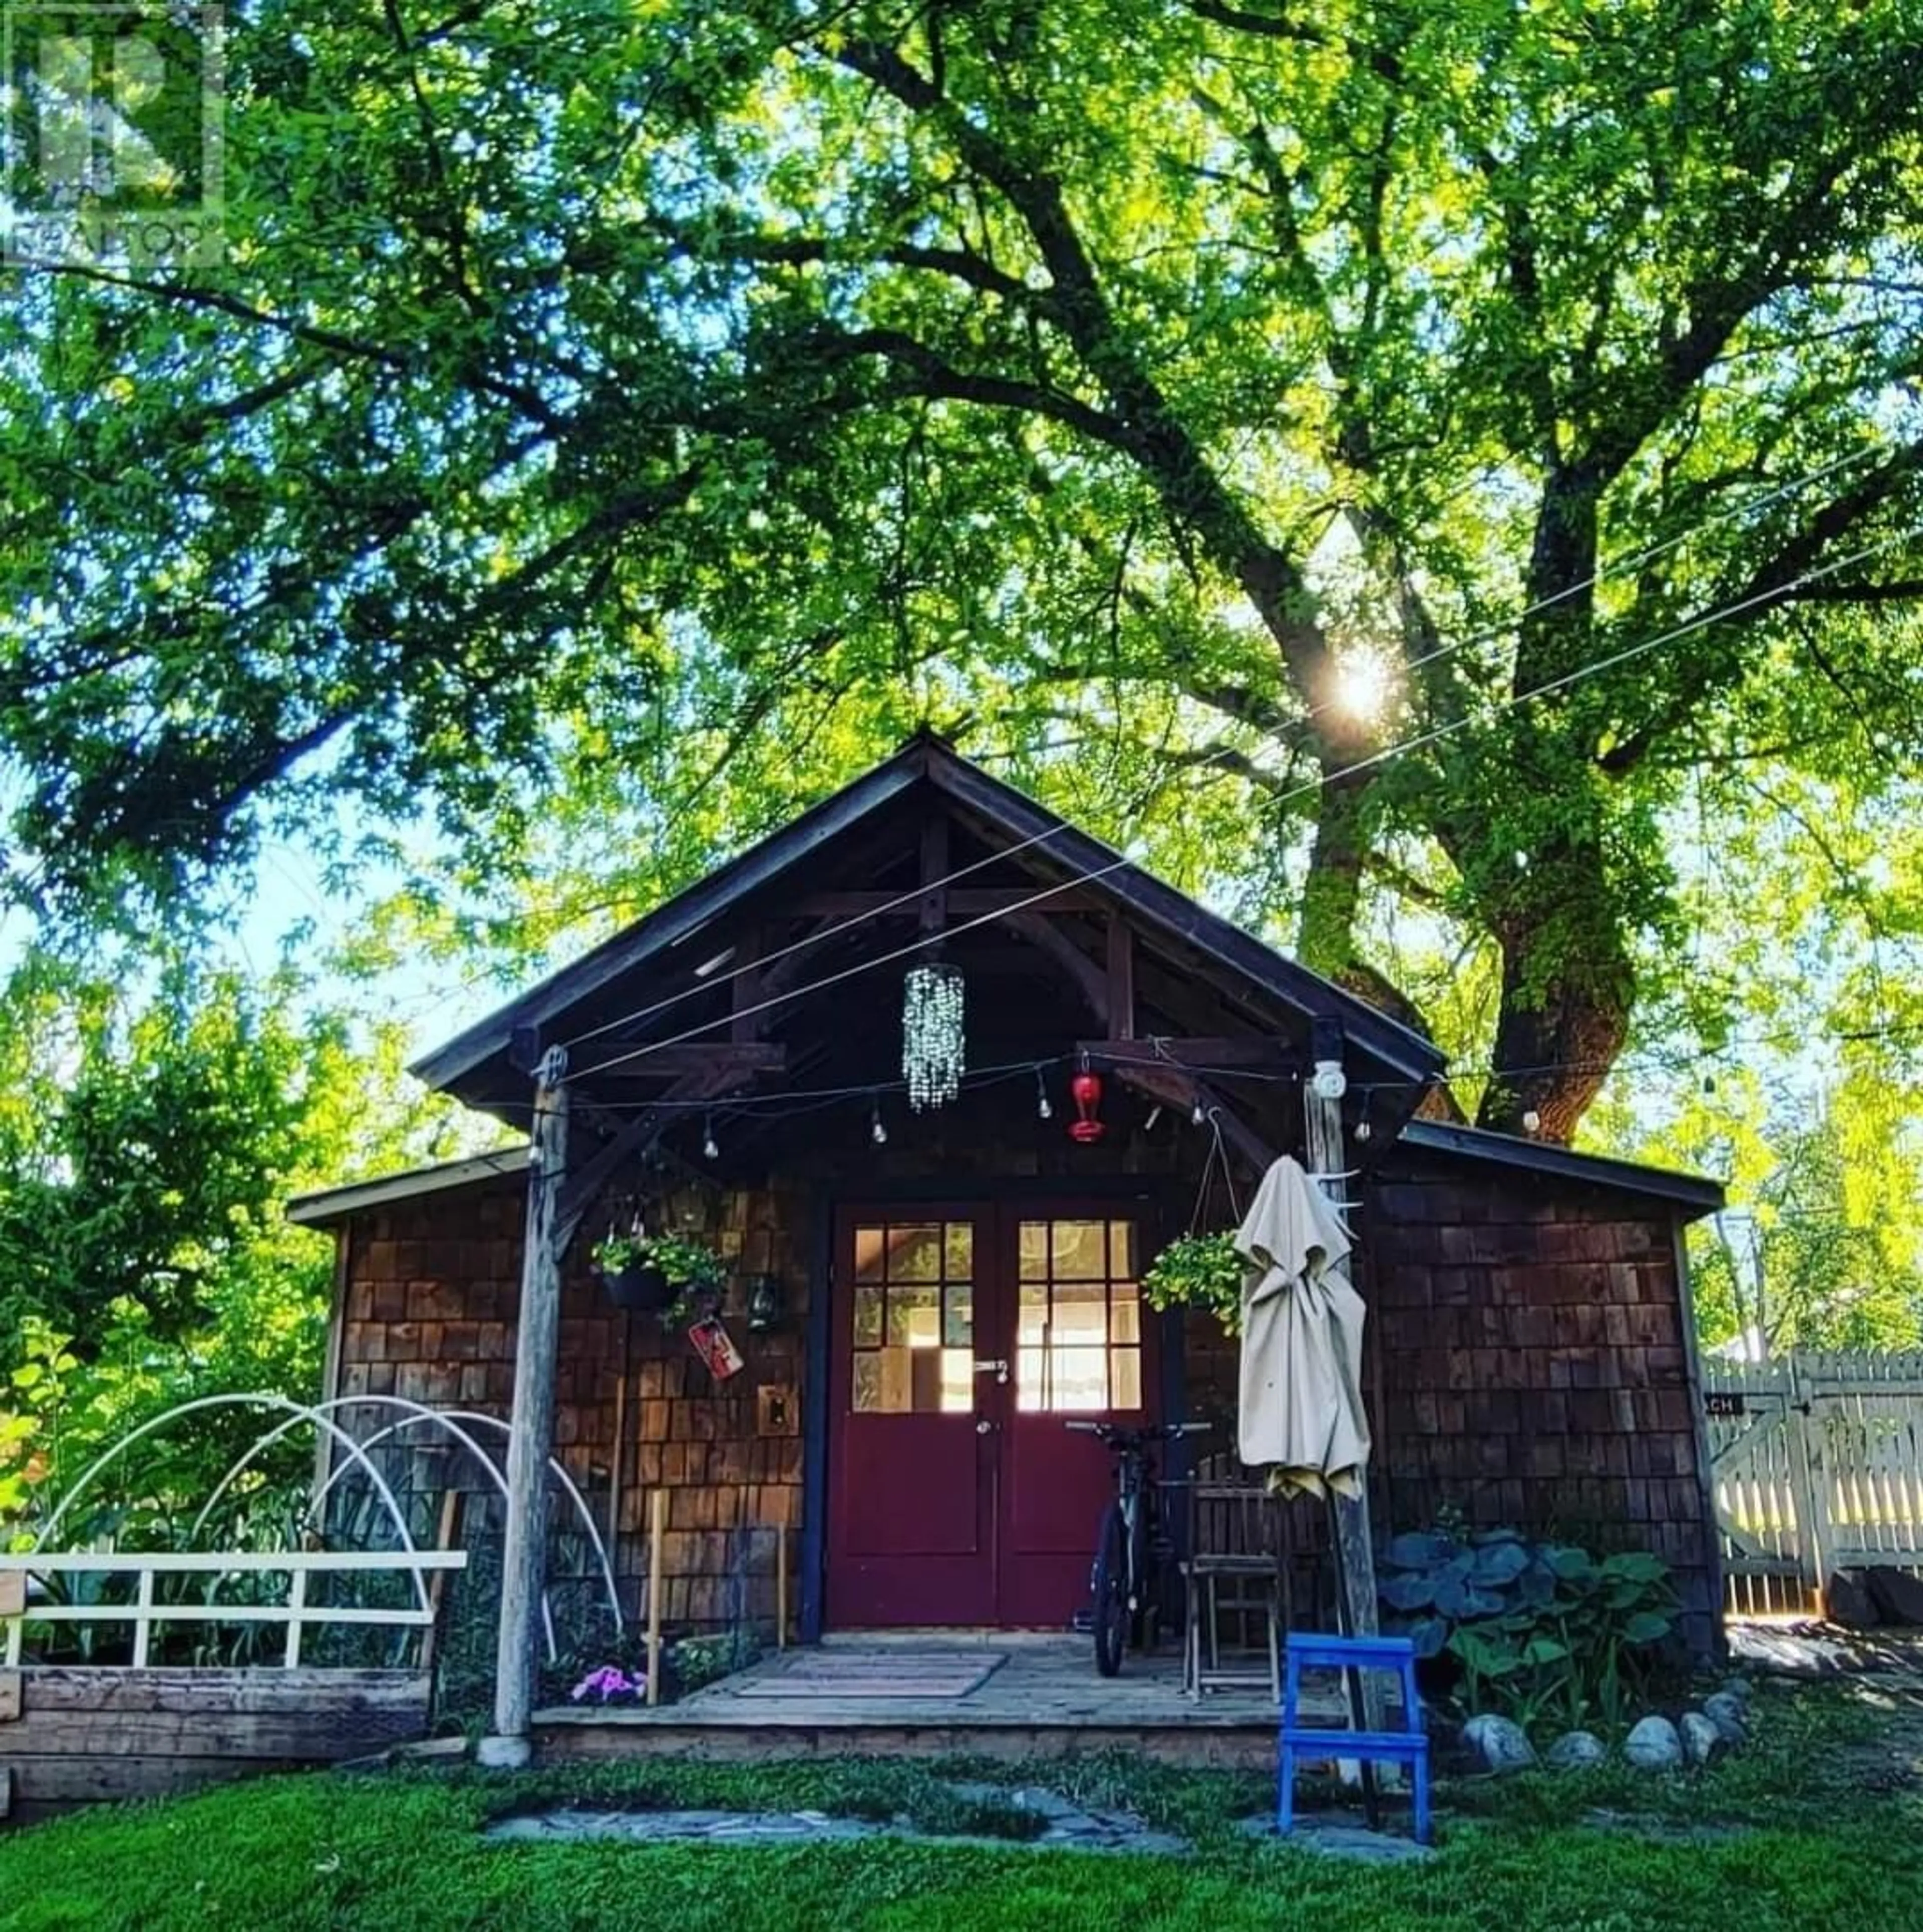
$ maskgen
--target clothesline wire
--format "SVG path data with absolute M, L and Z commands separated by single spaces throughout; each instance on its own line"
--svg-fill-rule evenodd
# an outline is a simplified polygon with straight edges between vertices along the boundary
M 1581 666 L 1490 706 L 1484 715 L 1461 717 L 1372 754 L 1281 795 L 1277 806 L 1442 740 L 1474 723 L 1486 722 L 1502 712 L 1540 700 L 1763 604 L 1779 602 L 1790 592 L 1826 578 L 1910 539 L 1917 532 L 1907 530 L 1798 574 L 1782 586 L 1759 591 Z M 661 1052 L 790 1000 L 802 999 L 886 964 L 913 957 L 954 937 L 1039 904 L 1065 891 L 1092 884 L 1132 865 L 1128 856 L 1119 855 L 1102 866 L 1045 886 L 1010 904 L 852 964 L 808 983 L 683 1030 L 658 1041 L 644 1042 L 586 1071 L 604 1072 Z M 905 896 L 912 898 L 930 889 L 925 885 Z
M 1755 496 L 1692 525 L 1666 540 L 1610 561 L 1588 576 L 1527 606 L 1496 624 L 1454 640 L 1409 660 L 1402 670 L 1412 672 L 1463 650 L 1503 638 L 1528 619 L 1594 588 L 1612 578 L 1634 571 L 1708 530 L 1748 516 L 1765 505 L 1867 460 L 1877 452 L 1867 448 L 1835 460 L 1796 478 L 1778 484 Z M 1312 707 L 1305 714 L 1310 722 L 1341 704 L 1342 700 L 1331 698 Z
M 770 955 L 743 963 L 725 974 L 711 978 L 578 1034 L 562 1044 L 570 1048 L 641 1023 L 698 994 L 712 990 L 814 944 L 820 944 L 958 882 L 995 862 L 1046 842 L 1070 828 L 1057 824 L 932 881 L 923 881 L 878 906 L 866 909 L 818 933 L 803 935 Z M 1777 600 L 1790 590 L 1802 587 L 1906 540 L 1916 532 L 1906 531 L 1899 536 L 1803 572 L 1780 589 L 1758 592 L 1731 604 L 1698 616 L 1665 633 L 1582 667 L 1560 678 L 1502 700 L 1490 709 L 1490 715 L 1554 693 L 1590 676 L 1763 603 Z M 1323 774 L 1282 794 L 1274 803 L 1278 808 L 1333 783 L 1373 768 L 1392 758 L 1438 741 L 1480 719 L 1469 716 L 1384 749 L 1333 773 Z M 1769 494 L 1785 493 L 1864 459 L 1868 452 L 1862 452 L 1818 469 L 1739 509 L 1722 513 L 1669 542 L 1669 547 L 1769 500 Z M 1125 856 L 1052 886 L 1042 897 L 1098 881 L 1132 862 Z M 1039 902 L 1025 898 L 1010 907 L 946 930 L 957 932 L 993 922 Z M 867 964 L 878 965 L 922 947 L 940 943 L 943 934 L 932 934 Z M 782 995 L 783 999 L 801 997 L 849 976 L 856 968 Z M 1526 610 L 1509 621 L 1511 625 L 1588 585 L 1576 586 Z M 1412 662 L 1412 669 L 1474 640 L 1468 639 Z M 1619 568 L 1630 568 L 1660 552 L 1664 545 L 1622 561 Z M 734 1018 L 765 1010 L 779 1001 L 770 1000 L 728 1016 Z M 724 1022 L 718 1021 L 676 1036 L 682 1041 Z M 1589 585 L 1607 572 L 1598 572 Z

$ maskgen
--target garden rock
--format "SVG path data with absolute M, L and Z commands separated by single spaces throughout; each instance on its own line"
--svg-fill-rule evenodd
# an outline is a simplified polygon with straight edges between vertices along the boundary
M 1608 1753 L 1604 1742 L 1592 1732 L 1580 1730 L 1568 1732 L 1557 1738 L 1545 1752 L 1544 1761 L 1552 1769 L 1563 1770 L 1586 1768 L 1604 1763 Z
M 1623 1747 L 1627 1762 L 1639 1768 L 1654 1771 L 1678 1768 L 1684 1761 L 1682 1741 L 1676 1726 L 1666 1718 L 1653 1714 L 1641 1719 L 1631 1730 Z
M 1884 1623 L 1901 1626 L 1923 1626 L 1923 1578 L 1896 1569 L 1879 1568 L 1868 1572 L 1869 1594 Z
M 1749 1678 L 1738 1675 L 1726 1679 L 1718 1694 L 1728 1696 L 1735 1699 L 1747 1713 L 1754 1694 L 1754 1686 Z
M 1714 1724 L 1724 1743 L 1731 1746 L 1743 1742 L 1747 1732 L 1748 1711 L 1744 1702 L 1730 1691 L 1723 1690 L 1712 1694 L 1703 1700 L 1702 1713 Z
M 1472 1718 L 1462 1732 L 1462 1742 L 1487 1770 L 1500 1774 L 1530 1768 L 1537 1762 L 1536 1754 L 1525 1732 L 1512 1720 L 1492 1713 Z
M 1702 1712 L 1692 1711 L 1684 1713 L 1680 1720 L 1680 1732 L 1684 1751 L 1690 1764 L 1699 1766 L 1706 1764 L 1723 1748 L 1724 1738 L 1713 1720 Z
M 1828 1620 L 1852 1628 L 1875 1628 L 1882 1619 L 1864 1573 L 1859 1570 L 1840 1570 L 1832 1572 L 1825 1588 L 1824 1598 Z

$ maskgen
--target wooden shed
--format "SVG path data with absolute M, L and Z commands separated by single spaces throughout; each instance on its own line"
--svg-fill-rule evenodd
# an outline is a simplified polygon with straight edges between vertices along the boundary
M 697 1626 L 725 1617 L 730 1533 L 743 1522 L 787 1525 L 794 1538 L 792 1614 L 800 1634 L 910 1625 L 1064 1628 L 1087 1598 L 1090 1545 L 1109 1481 L 1105 1452 L 1067 1419 L 1215 1418 L 1232 1445 L 1234 1348 L 1210 1318 L 1147 1310 L 1140 1276 L 1165 1239 L 1188 1228 L 1218 1132 L 1241 1196 L 1276 1154 L 1309 1156 L 1316 1066 L 1340 1066 L 1344 1092 L 1318 1103 L 1324 1136 L 1336 1132 L 1367 1303 L 1375 1532 L 1425 1526 L 1437 1510 L 1661 1554 L 1675 1568 L 1694 1647 L 1709 1648 L 1720 1594 L 1682 1234 L 1721 1199 L 1714 1184 L 1417 1118 L 1442 1064 L 1431 1044 L 1188 898 L 932 739 L 925 737 L 418 1064 L 430 1083 L 525 1130 L 541 1063 L 566 1102 L 566 1159 L 535 1222 L 560 1262 L 556 1451 L 617 1529 L 623 1587 L 638 1587 L 646 1497 L 668 1492 L 664 1616 Z M 331 1191 L 296 1204 L 295 1218 L 336 1229 L 339 1259 L 327 1390 L 508 1414 L 526 1262 L 530 1160 L 524 1148 Z M 711 1242 L 729 1265 L 722 1317 L 745 1366 L 718 1379 L 681 1330 L 614 1307 L 587 1261 L 594 1237 L 639 1214 Z M 953 1099 L 916 1112 L 903 1090 L 903 975 L 938 952 L 964 988 L 966 1072 Z M 1069 1086 L 1085 1070 L 1102 1082 L 1086 1132 Z M 1205 1210 L 1218 1226 L 1230 1210 L 1218 1179 Z

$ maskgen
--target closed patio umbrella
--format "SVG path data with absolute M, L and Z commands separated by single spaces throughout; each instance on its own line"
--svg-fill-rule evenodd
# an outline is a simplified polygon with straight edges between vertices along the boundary
M 1239 1453 L 1245 1464 L 1270 1466 L 1270 1486 L 1281 1493 L 1360 1495 L 1370 1444 L 1360 1381 L 1366 1306 L 1348 1280 L 1346 1266 L 1352 1246 L 1335 1208 L 1294 1159 L 1285 1156 L 1271 1165 L 1234 1239 L 1245 1268 L 1240 1369 Z

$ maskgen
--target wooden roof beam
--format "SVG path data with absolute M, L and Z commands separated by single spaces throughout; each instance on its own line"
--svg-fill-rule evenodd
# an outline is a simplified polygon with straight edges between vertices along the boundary
M 652 1046 L 645 1038 L 604 1036 L 593 1045 L 604 1056 L 599 1063 L 583 1063 L 573 1076 L 577 1081 L 594 1075 L 628 1078 L 658 1078 L 704 1074 L 729 1074 L 738 1078 L 758 1073 L 779 1073 L 788 1070 L 788 1048 L 778 1043 L 753 1042 L 681 1042 Z
M 1114 1064 L 1114 1070 L 1121 1082 L 1162 1103 L 1190 1111 L 1198 1106 L 1219 1126 L 1225 1143 L 1258 1176 L 1264 1174 L 1278 1156 L 1277 1150 L 1242 1117 L 1232 1105 L 1197 1076 L 1180 1067 L 1157 1064 L 1137 1064 L 1124 1062 Z
M 956 920 L 985 916 L 1014 909 L 1029 909 L 1038 913 L 1099 911 L 1108 903 L 1088 888 L 1066 884 L 1054 888 L 1040 879 L 1020 886 L 946 887 L 940 890 L 950 917 Z M 798 896 L 784 909 L 796 916 L 833 919 L 890 917 L 909 921 L 920 920 L 926 900 L 911 891 L 876 890 L 812 891 Z

